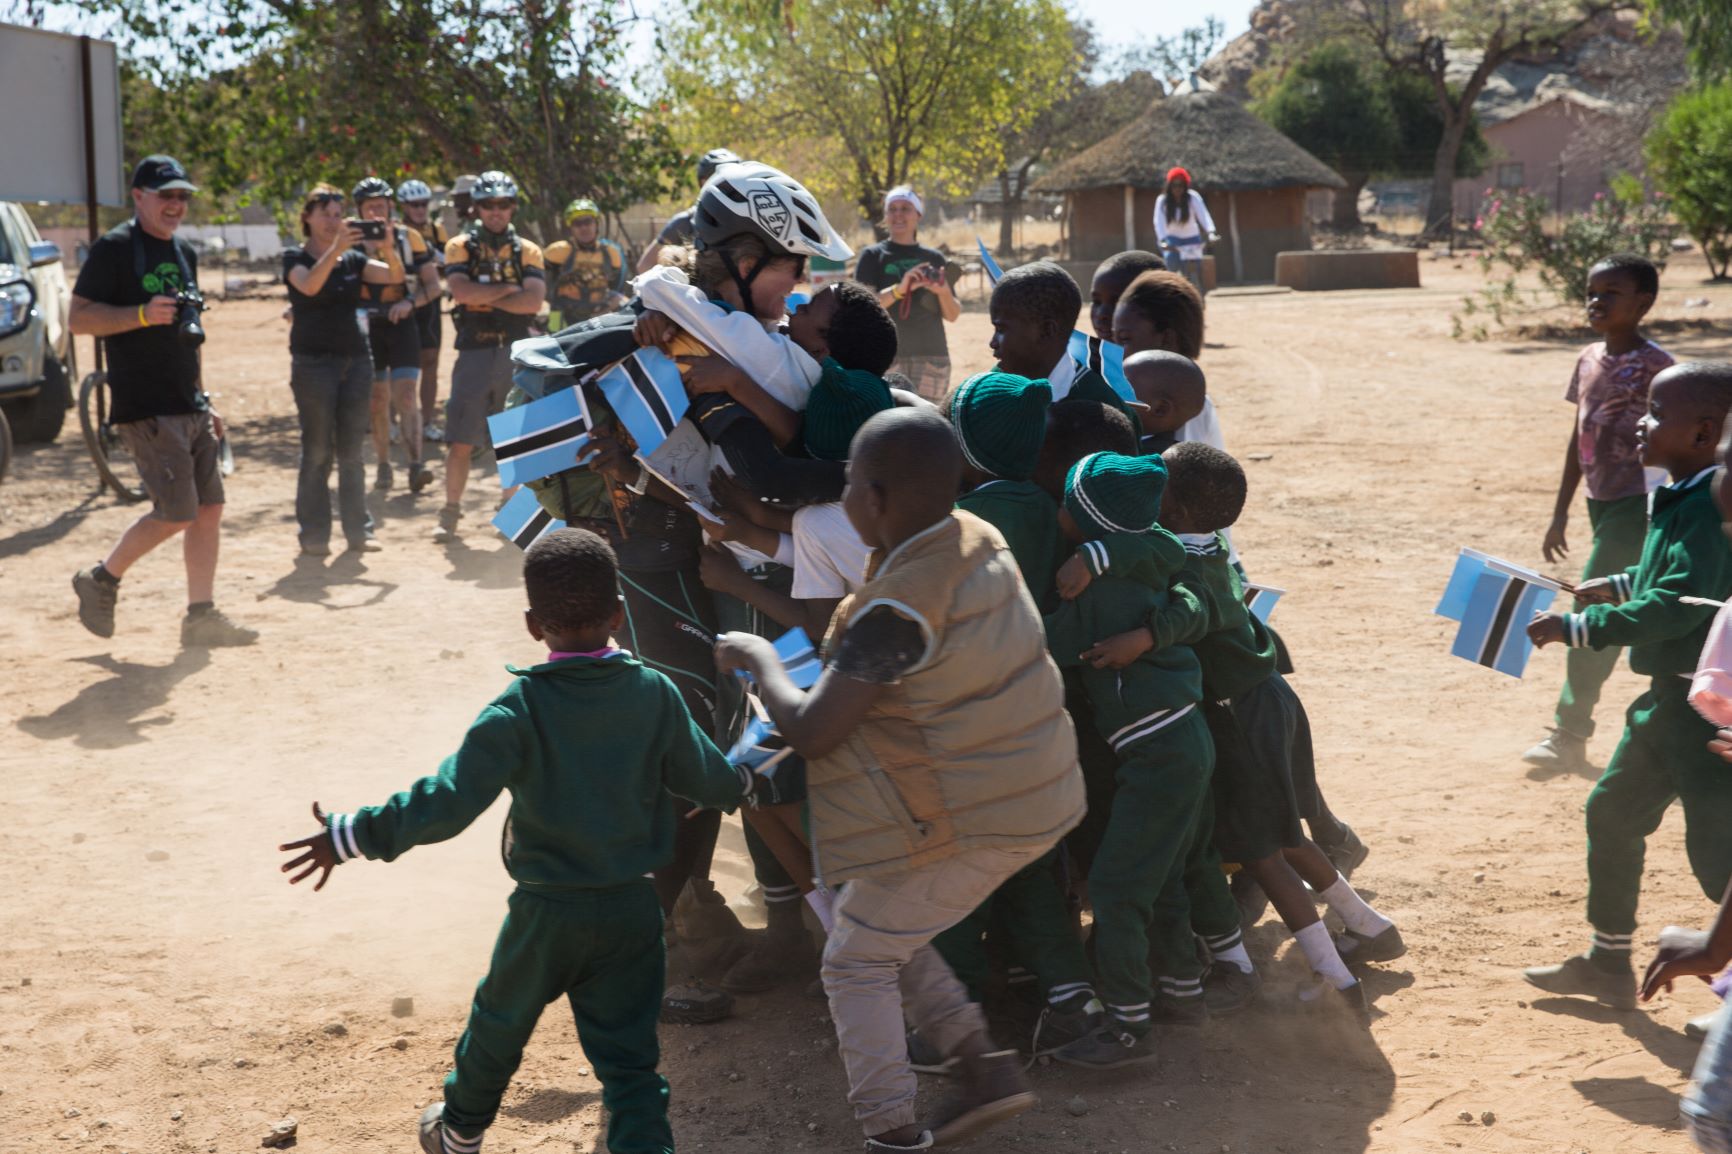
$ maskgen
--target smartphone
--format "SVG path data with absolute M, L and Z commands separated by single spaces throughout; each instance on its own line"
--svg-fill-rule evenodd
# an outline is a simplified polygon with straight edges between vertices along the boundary
M 363 219 L 349 221 L 351 225 L 359 228 L 365 240 L 377 241 L 384 240 L 386 236 L 386 222 L 379 220 Z

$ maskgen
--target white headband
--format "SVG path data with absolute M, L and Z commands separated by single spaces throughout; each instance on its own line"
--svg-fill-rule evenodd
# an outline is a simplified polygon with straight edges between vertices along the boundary
M 924 207 L 921 198 L 910 186 L 898 186 L 887 193 L 884 200 L 884 209 L 887 213 L 891 205 L 899 201 L 909 203 L 919 215 L 924 215 Z

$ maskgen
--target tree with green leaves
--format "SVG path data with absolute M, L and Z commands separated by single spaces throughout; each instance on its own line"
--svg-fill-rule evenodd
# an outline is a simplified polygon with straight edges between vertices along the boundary
M 1707 80 L 1723 79 L 1732 74 L 1732 5 L 1723 0 L 1646 0 L 1647 17 L 1653 22 L 1676 24 L 1681 30 L 1688 45 L 1691 67 L 1699 78 Z
M 885 190 L 913 179 L 945 191 L 961 191 L 1003 165 L 1005 135 L 1022 130 L 1054 102 L 1074 75 L 1076 48 L 1061 0 L 686 0 L 664 34 L 669 100 L 682 110 L 689 138 L 717 142 L 788 169 L 820 195 L 845 195 L 874 221 Z
M 1715 281 L 1726 279 L 1732 255 L 1732 83 L 1725 82 L 1683 94 L 1675 99 L 1649 137 L 1647 148 L 1651 171 L 1660 188 L 1669 196 L 1675 216 L 1701 247 Z
M 526 0 L 509 6 L 450 0 L 86 0 L 82 12 L 121 42 L 127 62 L 127 141 L 134 152 L 173 151 L 193 167 L 207 189 L 279 205 L 296 200 L 307 185 L 327 177 L 345 187 L 361 175 L 447 177 L 486 168 L 505 169 L 518 179 L 526 200 L 519 218 L 556 232 L 559 206 L 575 195 L 590 196 L 610 211 L 663 195 L 691 171 L 658 110 L 631 95 L 622 83 L 627 31 L 636 18 L 624 0 Z

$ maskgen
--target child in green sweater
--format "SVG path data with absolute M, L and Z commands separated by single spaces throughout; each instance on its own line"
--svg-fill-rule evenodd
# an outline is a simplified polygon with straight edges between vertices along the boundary
M 1577 612 L 1538 614 L 1526 630 L 1535 645 L 1627 646 L 1632 670 L 1654 680 L 1629 708 L 1624 736 L 1587 801 L 1588 919 L 1594 930 L 1590 952 L 1524 972 L 1528 982 L 1552 994 L 1585 995 L 1618 1009 L 1634 1008 L 1636 987 L 1631 954 L 1646 841 L 1675 798 L 1683 803 L 1689 863 L 1705 894 L 1718 900 L 1732 874 L 1732 772 L 1708 747 L 1716 732 L 1686 701 L 1692 678 L 1715 611 L 1709 604 L 1685 603 L 1685 597 L 1720 603 L 1732 595 L 1732 554 L 1713 497 L 1717 445 L 1732 398 L 1732 364 L 1685 362 L 1655 375 L 1636 435 L 1642 466 L 1665 468 L 1672 482 L 1655 491 L 1640 563 L 1627 571 L 1582 582 L 1576 589 Z
M 607 1144 L 612 1154 L 672 1154 L 667 1082 L 658 1072 L 657 1017 L 665 977 L 661 910 L 649 874 L 673 854 L 677 797 L 729 811 L 762 779 L 730 765 L 695 723 L 670 680 L 609 643 L 624 621 L 614 553 L 604 540 L 585 530 L 563 529 L 544 536 L 524 554 L 527 632 L 550 649 L 548 662 L 513 671 L 513 683 L 483 710 L 458 749 L 436 772 L 378 806 L 329 817 L 314 803 L 320 832 L 279 848 L 298 855 L 282 867 L 296 884 L 319 871 L 318 890 L 336 865 L 361 857 L 391 862 L 415 846 L 455 838 L 506 791 L 513 795 L 502 838 L 505 867 L 517 883 L 487 976 L 480 983 L 443 1097 L 422 1115 L 419 1141 L 425 1154 L 476 1154 L 542 1011 L 560 996 L 570 1001 L 584 1050 L 596 1072 L 610 1116 Z
M 1099 1029 L 1057 1051 L 1058 1061 L 1105 1070 L 1154 1058 L 1150 1035 L 1155 990 L 1148 963 L 1152 945 L 1163 960 L 1160 992 L 1170 998 L 1201 1000 L 1201 968 L 1192 945 L 1188 905 L 1182 898 L 1184 860 L 1207 795 L 1214 754 L 1208 727 L 1197 706 L 1202 697 L 1201 669 L 1194 653 L 1182 644 L 1152 651 L 1120 670 L 1104 670 L 1089 662 L 1085 652 L 1099 639 L 1134 629 L 1168 604 L 1170 580 L 1185 562 L 1184 546 L 1155 523 L 1166 477 L 1161 458 L 1095 453 L 1079 459 L 1068 474 L 1060 525 L 1068 540 L 1081 544 L 1114 533 L 1145 534 L 1149 547 L 1143 561 L 1122 575 L 1100 579 L 1046 618 L 1048 646 L 1059 667 L 1079 669 L 1096 727 L 1119 759 L 1107 828 L 1089 870 L 1097 974 L 1107 1014 Z

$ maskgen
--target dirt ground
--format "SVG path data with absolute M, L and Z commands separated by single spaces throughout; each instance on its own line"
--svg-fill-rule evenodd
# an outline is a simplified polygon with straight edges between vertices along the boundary
M 231 302 L 209 316 L 206 379 L 237 434 L 218 598 L 265 635 L 256 649 L 182 653 L 176 631 L 185 586 L 174 549 L 147 558 L 127 577 L 116 639 L 98 642 L 77 625 L 68 576 L 101 556 L 136 511 L 99 492 L 74 426 L 55 445 L 26 449 L 0 491 L 0 756 L 13 828 L 0 847 L 8 883 L 0 911 L 0 1150 L 228 1153 L 256 1148 L 274 1120 L 293 1114 L 306 1152 L 412 1150 L 417 1112 L 436 1096 L 511 888 L 497 858 L 498 809 L 462 837 L 395 863 L 345 866 L 322 894 L 284 884 L 276 844 L 311 832 L 310 801 L 344 809 L 379 800 L 434 766 L 505 679 L 502 665 L 538 656 L 519 624 L 518 551 L 485 527 L 497 494 L 472 481 L 467 539 L 448 549 L 429 543 L 438 499 L 374 495 L 384 553 L 317 564 L 297 561 L 291 509 L 296 450 L 280 301 Z M 1319 740 L 1320 774 L 1332 803 L 1373 848 L 1357 880 L 1403 928 L 1411 952 L 1370 979 L 1377 1017 L 1367 1039 L 1264 1009 L 1167 1042 L 1160 1066 L 1110 1077 L 1039 1067 L 1040 1108 L 975 1144 L 978 1150 L 1147 1151 L 1682 1151 L 1675 1104 L 1696 1050 L 1680 1028 L 1712 1002 L 1699 985 L 1631 1014 L 1533 995 L 1518 972 L 1584 946 L 1583 779 L 1530 780 L 1518 755 L 1544 732 L 1562 672 L 1558 650 L 1536 654 L 1526 681 L 1513 681 L 1448 656 L 1450 624 L 1430 614 L 1459 545 L 1537 564 L 1570 412 L 1561 399 L 1579 341 L 1460 343 L 1449 338 L 1449 314 L 1477 273 L 1447 260 L 1424 262 L 1424 290 L 1325 294 L 1224 293 L 1212 299 L 1204 363 L 1231 448 L 1248 463 L 1253 495 L 1236 539 L 1255 578 L 1290 590 L 1278 610 Z M 825 1007 L 791 989 L 741 1000 L 733 1021 L 663 1032 L 680 1148 L 725 1153 L 857 1149 Z M 602 1151 L 600 1095 L 565 1014 L 555 1007 L 535 1038 L 487 1149 Z M 1704 285 L 1701 261 L 1684 257 L 1666 275 L 1659 339 L 1680 356 L 1728 356 L 1732 290 Z M 1638 949 L 1645 955 L 1663 923 L 1704 924 L 1713 909 L 1687 873 L 1676 812 L 1653 840 Z M 1639 681 L 1625 669 L 1610 684 L 1591 752 L 1603 764 Z M 1276 986 L 1298 974 L 1288 936 L 1268 917 L 1249 938 Z M 973 307 L 950 333 L 959 375 L 987 366 L 985 314 Z M 732 820 L 717 881 L 741 906 L 750 880 Z M 1578 510 L 1570 541 L 1585 554 L 1587 521 Z M 392 1016 L 399 996 L 413 997 L 413 1017 Z

